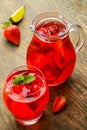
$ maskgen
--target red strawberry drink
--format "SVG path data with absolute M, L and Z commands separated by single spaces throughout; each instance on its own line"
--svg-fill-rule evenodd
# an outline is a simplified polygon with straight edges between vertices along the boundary
M 42 16 L 37 16 L 35 20 L 37 21 L 33 21 L 32 26 L 31 25 L 32 30 L 34 30 L 34 34 L 31 42 L 28 47 L 27 52 L 26 60 L 28 65 L 33 65 L 41 69 L 45 76 L 47 82 L 49 86 L 51 86 L 58 85 L 66 80 L 71 74 L 74 68 L 76 61 L 76 54 L 73 46 L 70 40 L 69 36 L 67 32 L 69 31 L 68 23 L 63 23 L 63 21 L 56 18 L 50 18 L 50 14 L 51 15 L 49 12 L 49 19 L 47 18 L 40 19 L 38 18 Z M 42 14 L 43 16 L 44 18 L 46 14 Z M 35 24 L 35 28 L 34 29 L 34 24 Z
M 3 93 L 4 100 L 6 105 L 10 111 L 19 123 L 23 124 L 24 125 L 30 125 L 36 123 L 41 116 L 47 105 L 49 98 L 49 93 L 48 88 L 45 81 L 43 73 L 38 69 L 36 67 L 30 66 L 27 68 L 26 66 L 22 66 L 13 70 L 8 76 L 5 83 Z

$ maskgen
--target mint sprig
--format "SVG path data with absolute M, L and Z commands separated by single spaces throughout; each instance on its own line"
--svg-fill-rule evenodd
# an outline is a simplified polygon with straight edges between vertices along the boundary
M 35 80 L 36 78 L 36 76 L 32 75 L 21 75 L 19 76 L 18 76 L 13 79 L 13 83 L 14 85 L 23 84 L 29 83 Z

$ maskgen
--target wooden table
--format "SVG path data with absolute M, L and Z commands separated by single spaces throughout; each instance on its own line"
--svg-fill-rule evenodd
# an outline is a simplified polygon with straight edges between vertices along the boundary
M 87 130 L 87 43 L 87 0 L 10 0 L 1 0 L 0 3 L 0 93 L 1 91 L 0 98 L 0 130 Z M 26 64 L 26 50 L 30 41 L 31 41 L 32 36 L 32 32 L 30 31 L 29 27 L 34 16 L 40 13 L 46 11 L 56 11 L 60 13 L 65 15 L 72 23 L 76 23 L 80 24 L 83 28 L 85 35 L 85 43 L 83 47 L 79 53 L 77 53 L 77 62 L 74 70 L 73 73 L 69 79 L 58 88 L 59 87 L 51 87 L 50 90 L 50 100 L 48 106 L 39 122 L 34 125 L 25 127 L 26 126 L 19 125 L 14 119 L 10 113 L 5 106 L 3 101 L 2 92 L 5 79 L 8 73 L 14 68 L 20 65 L 22 65 Z M 19 26 L 21 30 L 21 42 L 19 46 L 12 45 L 12 44 L 7 41 L 6 40 L 3 35 L 2 23 L 7 20 L 8 20 L 9 16 L 17 9 L 23 5 L 27 6 L 26 7 L 26 12 L 23 21 L 19 23 L 18 27 Z M 59 95 L 65 95 L 67 98 L 67 105 L 66 109 L 58 114 L 54 115 L 51 110 L 53 101 L 56 96 L 58 96 Z

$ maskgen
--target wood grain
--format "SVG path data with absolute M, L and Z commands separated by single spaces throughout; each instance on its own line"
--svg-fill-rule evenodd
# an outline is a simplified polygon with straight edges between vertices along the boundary
M 0 98 L 0 130 L 87 130 L 87 43 L 87 0 L 29 0 L 31 1 L 25 0 L 10 0 L 12 1 L 6 0 L 1 0 L 0 3 L 0 93 L 1 91 Z M 5 79 L 8 73 L 14 68 L 20 65 L 22 65 L 26 64 L 26 52 L 28 45 L 31 40 L 32 37 L 32 33 L 29 28 L 31 22 L 35 15 L 42 12 L 46 12 L 47 11 L 56 11 L 64 15 L 68 18 L 67 19 L 73 23 L 76 23 L 81 25 L 84 31 L 85 37 L 85 43 L 83 47 L 79 53 L 77 53 L 77 61 L 76 66 L 73 73 L 69 79 L 64 83 L 61 85 L 56 87 L 50 88 L 50 100 L 48 106 L 45 111 L 39 122 L 34 125 L 25 127 L 26 126 L 19 125 L 14 119 L 10 113 L 5 106 L 3 100 L 2 93 Z M 19 47 L 17 47 L 11 44 L 7 41 L 6 40 L 3 35 L 2 23 L 7 20 L 8 20 L 9 16 L 17 9 L 23 5 L 27 6 L 26 7 L 26 13 L 24 17 L 23 21 L 18 24 L 21 30 L 21 42 Z M 65 95 L 67 98 L 67 105 L 66 109 L 58 114 L 54 115 L 51 110 L 54 99 L 54 98 L 59 95 Z

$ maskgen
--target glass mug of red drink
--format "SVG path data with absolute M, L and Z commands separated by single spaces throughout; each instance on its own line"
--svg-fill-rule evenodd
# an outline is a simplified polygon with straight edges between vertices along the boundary
M 82 29 L 80 25 L 74 24 L 74 25 L 68 22 L 65 17 L 61 15 L 56 12 L 45 12 L 47 13 L 42 13 L 36 16 L 32 22 L 30 29 L 34 32 L 33 37 L 28 47 L 27 52 L 26 59 L 27 65 L 33 65 L 41 69 L 45 76 L 47 83 L 49 86 L 53 86 L 58 85 L 66 80 L 72 73 L 75 66 L 76 60 L 76 53 L 80 50 L 83 45 L 84 41 L 84 34 Z M 74 36 L 74 39 L 76 39 L 75 43 L 72 42 L 70 38 L 70 34 L 74 34 L 71 36 Z
M 47 86 L 45 80 L 43 73 L 37 68 L 33 66 L 28 66 L 28 68 L 25 66 L 20 66 L 11 71 L 8 75 L 5 83 L 3 91 L 3 95 L 4 101 L 7 107 L 12 114 L 19 123 L 25 125 L 31 125 L 37 122 L 43 113 L 48 103 L 49 97 L 49 91 Z

